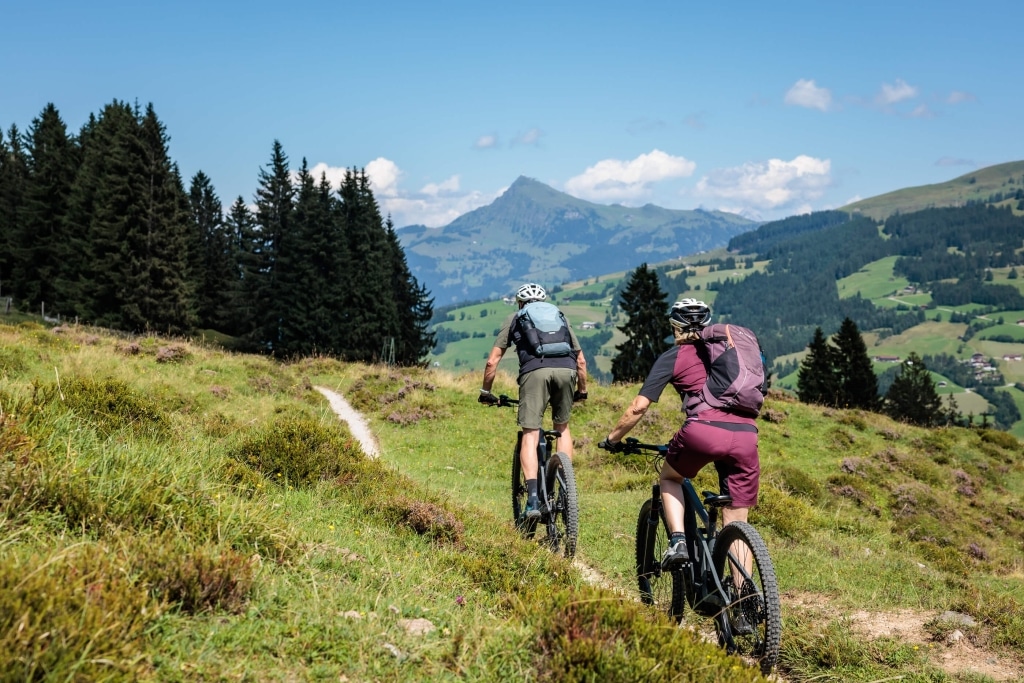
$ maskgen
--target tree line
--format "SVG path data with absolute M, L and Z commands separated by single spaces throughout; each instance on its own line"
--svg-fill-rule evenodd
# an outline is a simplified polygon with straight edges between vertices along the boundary
M 365 172 L 351 167 L 336 190 L 323 175 L 313 178 L 304 159 L 294 174 L 280 142 L 274 141 L 268 165 L 260 169 L 253 202 L 238 196 L 226 211 L 209 177 L 199 170 L 187 188 L 169 152 L 169 137 L 152 104 L 144 108 L 115 100 L 90 117 L 77 134 L 70 134 L 55 105 L 49 103 L 23 134 L 14 124 L 0 138 L 0 295 L 12 297 L 20 310 L 46 312 L 117 330 L 185 335 L 211 329 L 236 338 L 240 349 L 290 356 L 316 353 L 357 361 L 386 360 L 401 364 L 420 363 L 435 343 L 429 326 L 434 301 L 410 271 L 390 218 L 382 216 Z

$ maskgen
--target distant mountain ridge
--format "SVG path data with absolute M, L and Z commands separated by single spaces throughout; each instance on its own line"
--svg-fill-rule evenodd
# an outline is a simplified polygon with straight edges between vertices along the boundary
M 756 228 L 759 224 L 734 214 L 717 211 L 667 209 L 649 204 L 641 207 L 607 206 L 578 199 L 522 175 L 495 202 L 470 212 L 438 229 L 415 224 L 396 231 L 414 276 L 431 291 L 437 305 L 508 295 L 522 281 L 535 281 L 549 285 L 631 269 L 644 262 L 658 262 L 724 246 L 732 237 Z

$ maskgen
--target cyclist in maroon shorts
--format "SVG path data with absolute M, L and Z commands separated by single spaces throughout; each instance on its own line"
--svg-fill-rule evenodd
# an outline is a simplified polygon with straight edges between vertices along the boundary
M 613 451 L 646 412 L 652 402 L 657 402 L 666 386 L 670 384 L 677 390 L 683 402 L 686 420 L 670 442 L 660 476 L 661 494 L 671 539 L 661 565 L 667 569 L 689 561 L 683 530 L 682 478 L 694 478 L 704 466 L 713 461 L 719 475 L 720 493 L 732 495 L 732 505 L 723 509 L 723 524 L 747 520 L 749 508 L 756 505 L 759 486 L 758 434 L 754 418 L 703 405 L 700 393 L 706 381 L 709 358 L 704 344 L 700 341 L 700 331 L 711 322 L 711 309 L 706 303 L 693 299 L 684 299 L 673 304 L 670 317 L 675 344 L 657 359 L 639 392 L 608 436 L 605 444 Z

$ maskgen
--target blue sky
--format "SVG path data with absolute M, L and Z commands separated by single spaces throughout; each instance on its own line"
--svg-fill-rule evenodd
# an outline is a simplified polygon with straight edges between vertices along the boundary
M 730 210 L 765 220 L 844 204 L 900 188 L 944 181 L 983 166 L 1024 159 L 1020 34 L 1024 21 L 1024 2 L 972 2 L 647 2 L 394 2 L 275 3 L 263 2 L 55 2 L 0 2 L 0 126 L 25 128 L 52 101 L 73 133 L 113 98 L 153 104 L 171 136 L 171 154 L 187 179 L 202 169 L 226 205 L 239 196 L 251 201 L 275 139 L 280 140 L 296 169 L 304 156 L 310 167 L 335 179 L 347 166 L 367 169 L 380 204 L 399 225 L 442 225 L 471 209 L 489 203 L 522 174 L 594 203 Z

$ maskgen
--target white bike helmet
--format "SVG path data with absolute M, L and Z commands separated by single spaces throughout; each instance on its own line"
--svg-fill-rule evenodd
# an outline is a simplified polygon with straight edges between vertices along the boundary
M 673 303 L 670 315 L 670 322 L 673 327 L 682 330 L 707 327 L 711 320 L 711 309 L 705 302 L 691 298 L 687 298 Z
M 542 301 L 546 300 L 547 296 L 546 292 L 542 286 L 534 283 L 526 283 L 521 286 L 516 293 L 516 297 L 519 302 L 526 303 L 534 301 Z

